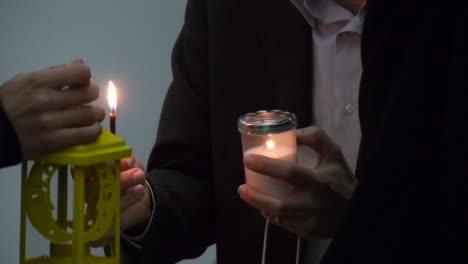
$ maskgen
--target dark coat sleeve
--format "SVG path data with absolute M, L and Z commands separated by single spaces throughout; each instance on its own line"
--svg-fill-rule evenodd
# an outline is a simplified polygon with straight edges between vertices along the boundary
M 20 162 L 22 158 L 21 146 L 20 144 L 13 126 L 12 125 L 0 101 L 0 140 L 1 144 L 0 151 L 0 168 L 8 166 L 14 165 Z
M 189 0 L 186 11 L 185 23 L 174 47 L 172 61 L 173 81 L 167 93 L 160 119 L 156 143 L 149 158 L 148 167 L 148 180 L 155 194 L 155 216 L 148 233 L 141 244 L 142 250 L 140 255 L 141 263 L 173 263 L 184 258 L 193 258 L 201 255 L 208 246 L 214 242 L 214 223 L 210 139 L 209 89 L 208 74 L 208 52 L 207 33 L 204 1 L 198 0 Z

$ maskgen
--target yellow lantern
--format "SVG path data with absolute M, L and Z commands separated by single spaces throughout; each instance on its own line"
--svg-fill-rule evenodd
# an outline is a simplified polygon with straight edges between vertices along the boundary
M 104 128 L 98 140 L 89 144 L 70 147 L 56 152 L 45 155 L 35 160 L 32 167 L 28 170 L 28 163 L 23 161 L 22 172 L 22 181 L 20 257 L 20 264 L 118 264 L 120 260 L 120 242 L 118 238 L 120 233 L 120 164 L 118 160 L 131 156 L 131 148 L 125 145 L 125 141 Z M 26 258 L 26 226 L 27 220 L 44 237 L 51 242 L 49 255 Z M 92 256 L 89 242 L 100 240 L 112 227 L 115 231 L 115 235 L 110 256 Z M 73 220 L 68 220 L 67 200 L 68 194 L 68 177 L 67 173 L 70 166 L 73 166 Z M 55 206 L 51 198 L 51 179 L 57 175 L 57 211 L 54 217 Z M 93 170 L 93 178 L 87 178 L 86 171 Z M 91 194 L 86 194 L 85 187 L 93 190 Z M 117 161 L 114 166 L 111 165 L 113 161 Z

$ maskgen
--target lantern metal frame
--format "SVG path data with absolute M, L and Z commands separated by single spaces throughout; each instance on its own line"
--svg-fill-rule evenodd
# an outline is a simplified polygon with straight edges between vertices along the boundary
M 88 144 L 69 147 L 37 158 L 29 171 L 28 162 L 24 161 L 22 167 L 22 177 L 20 239 L 20 264 L 120 264 L 120 258 L 120 199 L 120 159 L 131 156 L 132 149 L 126 145 L 124 140 L 103 128 L 101 134 L 97 140 Z M 26 247 L 27 231 L 26 224 L 28 219 L 33 227 L 45 238 L 50 241 L 50 255 L 26 258 Z M 114 228 L 115 238 L 111 246 L 111 255 L 101 257 L 91 255 L 89 243 L 103 238 L 110 228 Z M 73 219 L 68 221 L 68 168 L 73 166 Z M 57 187 L 57 205 L 56 218 L 53 214 L 55 208 L 51 198 L 50 184 L 52 178 L 58 174 Z M 85 188 L 89 186 L 94 186 L 92 194 L 86 194 Z M 90 179 L 87 174 L 91 168 L 96 173 Z

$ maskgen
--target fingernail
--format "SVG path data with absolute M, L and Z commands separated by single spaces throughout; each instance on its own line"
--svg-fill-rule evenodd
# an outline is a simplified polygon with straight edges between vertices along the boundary
M 135 201 L 139 201 L 143 199 L 145 195 L 145 190 L 143 186 L 139 185 L 135 187 L 134 191 L 134 195 Z
M 96 116 L 96 118 L 97 122 L 101 122 L 105 117 L 105 110 L 103 108 L 99 107 L 95 107 L 91 110 L 93 110 Z
M 123 169 L 124 168 L 129 169 L 129 164 L 127 159 L 121 159 L 120 161 L 122 171 Z
M 242 197 L 244 197 L 246 193 L 246 190 L 244 186 L 239 186 L 238 191 L 239 195 Z
M 144 184 L 145 182 L 145 175 L 143 171 L 141 169 L 137 168 L 136 167 L 137 171 L 134 173 L 133 177 L 134 181 L 139 184 Z
M 255 164 L 255 160 L 254 158 L 250 156 L 246 156 L 244 159 L 244 165 L 249 168 L 252 168 Z
M 81 58 L 77 58 L 77 59 L 72 60 L 72 64 L 83 64 L 84 62 L 85 61 Z

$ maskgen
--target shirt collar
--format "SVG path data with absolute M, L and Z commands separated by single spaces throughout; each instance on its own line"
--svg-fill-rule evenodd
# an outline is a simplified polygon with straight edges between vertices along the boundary
M 338 4 L 333 0 L 299 0 L 305 6 L 312 16 L 319 20 L 323 23 L 327 24 L 343 20 L 348 20 L 352 19 L 353 15 L 352 13 L 343 7 Z
M 338 4 L 333 0 L 290 0 L 302 14 L 312 27 L 315 27 L 316 23 L 327 24 L 339 22 L 346 22 L 345 26 L 339 32 L 352 31 L 350 32 L 362 33 L 362 29 L 365 15 L 365 10 L 366 2 L 362 5 L 357 14 L 355 15 L 351 12 L 345 8 Z

